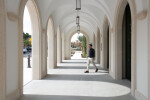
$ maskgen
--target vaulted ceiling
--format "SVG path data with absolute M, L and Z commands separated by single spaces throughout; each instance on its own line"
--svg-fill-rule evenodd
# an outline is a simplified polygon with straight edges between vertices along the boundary
M 65 32 L 66 33 L 72 31 L 70 30 L 74 31 L 76 28 L 76 21 L 77 11 L 75 10 L 76 8 L 76 0 L 37 0 L 39 5 L 41 15 L 42 19 L 42 26 L 45 27 L 50 16 L 52 16 L 52 17 L 54 21 L 55 33 L 56 31 L 58 26 L 60 26 L 61 30 L 61 32 Z M 110 25 L 112 25 L 113 17 L 113 13 L 114 15 L 116 5 L 118 0 L 81 0 L 82 5 L 81 10 L 79 13 L 80 18 L 80 22 L 81 30 L 83 31 L 87 31 L 91 33 L 96 33 L 97 29 L 97 26 L 101 31 L 102 27 L 104 16 L 108 16 L 107 17 L 110 23 Z

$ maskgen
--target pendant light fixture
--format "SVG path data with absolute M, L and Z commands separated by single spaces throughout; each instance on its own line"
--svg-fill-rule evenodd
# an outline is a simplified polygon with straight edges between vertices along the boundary
M 81 10 L 81 0 L 76 0 L 76 10 Z
M 77 29 L 77 33 L 80 34 L 80 19 L 79 12 L 81 9 L 81 0 L 76 0 L 76 5 L 77 15 L 76 19 Z

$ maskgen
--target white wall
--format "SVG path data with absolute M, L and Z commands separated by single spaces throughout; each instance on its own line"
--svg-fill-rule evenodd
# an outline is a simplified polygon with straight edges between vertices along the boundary
M 137 23 L 137 56 L 136 60 L 137 72 L 137 90 L 145 96 L 147 97 L 148 95 L 148 37 L 147 39 L 148 35 L 148 18 L 147 18 L 143 20 L 138 20 Z
M 7 27 L 6 25 L 7 29 L 6 27 L 7 32 L 7 36 L 6 34 L 7 39 L 6 46 L 7 50 L 6 54 L 7 52 L 6 58 L 7 56 L 7 95 L 14 91 L 18 88 L 18 25 L 17 21 L 15 22 L 13 22 L 7 19 L 6 21 Z
M 7 79 L 7 87 L 6 92 L 7 90 L 7 95 L 8 95 L 18 89 L 18 22 L 17 20 L 13 21 L 10 21 L 7 16 L 6 23 L 6 50 L 7 48 L 6 54 L 7 60 L 6 58 L 7 62 L 6 60 L 7 68 L 7 75 L 6 73 Z M 5 5 L 7 13 L 8 12 L 12 12 L 17 15 L 18 11 L 18 7 L 19 7 L 20 0 L 5 0 Z
M 135 47 L 137 47 L 136 51 L 137 49 L 136 56 L 136 69 L 137 85 L 137 91 L 141 94 L 147 98 L 148 96 L 148 16 L 146 16 L 146 18 L 142 20 L 137 20 L 137 25 L 136 32 L 137 30 L 136 36 L 137 34 L 136 38 L 137 40 L 136 42 L 137 46 Z M 136 0 L 135 3 L 136 1 L 136 6 L 137 14 L 139 14 L 143 11 L 148 9 L 148 0 Z
M 111 61 L 110 59 L 111 63 L 110 61 L 111 66 L 110 64 L 110 69 L 113 74 L 114 70 L 114 33 L 111 33 L 110 38 L 111 43 L 110 46 L 111 44 L 110 53 L 111 51 L 110 55 L 111 59 L 110 57 Z

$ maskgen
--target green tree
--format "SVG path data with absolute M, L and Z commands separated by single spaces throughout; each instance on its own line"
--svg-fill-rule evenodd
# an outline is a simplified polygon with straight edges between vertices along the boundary
M 23 31 L 23 37 L 24 47 L 28 47 L 31 46 L 31 41 L 29 40 L 31 37 L 32 36 L 28 34 L 30 33 L 24 33 Z
M 29 33 L 24 33 L 23 31 L 23 39 L 25 40 L 29 40 L 27 39 L 31 38 L 31 34 L 30 36 Z
M 87 45 L 86 38 L 87 37 L 83 36 L 82 43 L 82 54 L 84 58 L 86 57 L 87 53 L 87 46 L 86 48 Z
M 78 39 L 81 43 L 83 40 L 83 36 L 78 36 Z
M 78 36 L 78 40 L 82 43 L 81 48 L 82 46 L 82 55 L 85 59 L 87 55 L 87 49 L 86 45 L 87 47 L 86 37 L 84 36 Z

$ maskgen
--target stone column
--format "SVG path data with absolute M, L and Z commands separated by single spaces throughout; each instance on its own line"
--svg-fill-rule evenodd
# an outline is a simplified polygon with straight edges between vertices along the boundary
M 97 33 L 96 42 L 96 62 L 99 63 L 100 63 L 100 33 L 99 29 L 97 29 Z
M 54 39 L 54 68 L 58 67 L 57 66 L 57 34 L 55 34 Z
M 42 38 L 42 78 L 46 76 L 47 74 L 47 36 L 45 28 L 44 30 L 43 28 L 42 35 L 43 33 Z
M 61 37 L 60 28 L 58 28 L 57 33 L 57 63 L 61 63 L 62 61 L 62 41 Z
M 65 60 L 65 35 L 64 37 L 65 33 L 63 33 L 62 36 L 62 60 Z

